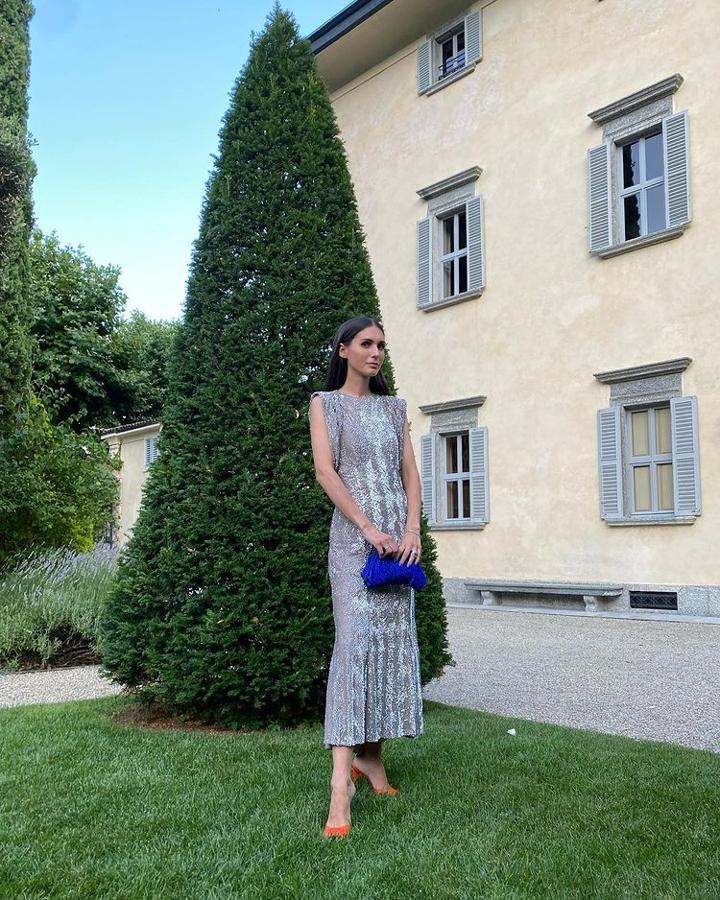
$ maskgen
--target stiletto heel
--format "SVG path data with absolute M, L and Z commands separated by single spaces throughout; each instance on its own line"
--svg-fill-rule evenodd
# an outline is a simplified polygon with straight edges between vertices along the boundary
M 363 777 L 367 779 L 368 783 L 376 795 L 396 796 L 399 792 L 395 787 L 389 786 L 383 789 L 378 789 L 373 786 L 368 776 L 353 764 L 352 769 L 352 776 L 353 782 L 357 785 L 360 777 Z

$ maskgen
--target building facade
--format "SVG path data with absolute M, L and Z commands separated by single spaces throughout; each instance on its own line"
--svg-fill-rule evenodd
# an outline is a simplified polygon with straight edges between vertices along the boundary
M 407 399 L 415 452 L 421 464 L 424 508 L 432 528 L 448 601 L 566 606 L 590 610 L 644 608 L 720 616 L 720 507 L 720 373 L 715 346 L 720 324 L 715 257 L 720 235 L 720 170 L 712 161 L 720 130 L 720 110 L 712 95 L 720 76 L 720 8 L 691 0 L 499 0 L 471 3 L 454 0 L 367 0 L 353 3 L 310 36 L 320 74 L 327 82 L 346 148 L 400 393 Z
M 104 431 L 101 437 L 107 442 L 111 455 L 119 457 L 122 465 L 118 473 L 119 493 L 112 536 L 112 543 L 122 546 L 127 542 L 139 512 L 142 501 L 142 491 L 150 467 L 158 455 L 158 438 L 162 427 L 160 421 L 152 420 L 126 425 Z

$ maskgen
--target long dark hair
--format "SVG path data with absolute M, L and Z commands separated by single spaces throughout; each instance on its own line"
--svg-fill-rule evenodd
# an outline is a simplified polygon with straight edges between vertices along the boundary
M 340 357 L 339 352 L 340 343 L 347 346 L 361 330 L 374 326 L 385 332 L 381 323 L 373 318 L 365 316 L 358 316 L 344 322 L 336 331 L 332 344 L 332 351 L 327 373 L 325 390 L 331 391 L 342 387 L 346 380 L 348 367 L 346 359 Z M 382 395 L 389 395 L 390 391 L 387 383 L 381 371 L 370 377 L 369 386 L 371 393 Z

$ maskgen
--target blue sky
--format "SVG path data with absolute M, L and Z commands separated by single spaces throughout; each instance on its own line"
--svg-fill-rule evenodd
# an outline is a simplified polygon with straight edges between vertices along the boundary
M 205 0 L 35 0 L 36 11 L 31 27 L 30 129 L 37 143 L 33 150 L 38 169 L 33 191 L 36 223 L 44 232 L 56 231 L 63 244 L 82 245 L 96 262 L 117 264 L 122 270 L 121 284 L 128 296 L 128 310 L 139 308 L 153 318 L 171 318 L 181 315 L 191 245 L 197 233 L 200 207 L 230 89 L 247 57 L 251 31 L 261 31 L 273 1 Z M 346 5 L 346 0 L 287 0 L 283 5 L 294 13 L 303 34 L 308 34 Z

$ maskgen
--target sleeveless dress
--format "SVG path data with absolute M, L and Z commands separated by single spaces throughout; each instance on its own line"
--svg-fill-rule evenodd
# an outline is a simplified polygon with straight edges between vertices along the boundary
M 414 590 L 405 586 L 390 586 L 368 591 L 360 575 L 372 546 L 363 538 L 361 531 L 336 508 L 332 517 L 328 558 L 335 626 L 335 642 L 328 678 L 325 721 L 325 745 L 352 746 L 399 736 L 416 736 L 423 731 L 422 701 L 414 607 Z M 398 397 L 374 395 L 358 398 L 340 391 L 317 392 L 322 400 L 335 469 L 359 507 L 377 528 L 393 537 L 399 544 L 405 530 L 407 503 L 401 475 L 407 403 Z

